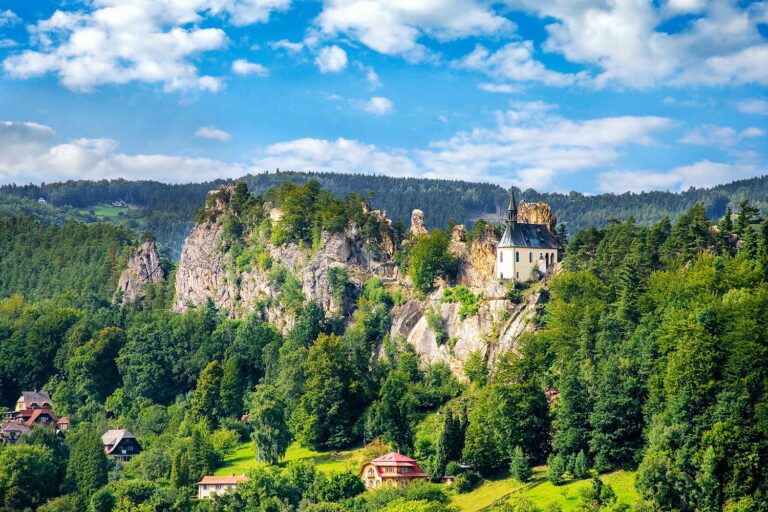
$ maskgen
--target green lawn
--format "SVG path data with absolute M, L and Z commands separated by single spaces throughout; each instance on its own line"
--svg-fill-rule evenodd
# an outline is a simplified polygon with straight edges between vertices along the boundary
M 338 472 L 348 470 L 356 472 L 360 467 L 362 448 L 337 452 L 316 452 L 302 447 L 297 444 L 292 444 L 288 449 L 284 458 L 280 465 L 285 465 L 291 462 L 300 461 L 312 462 L 319 471 L 328 472 Z M 257 465 L 254 444 L 249 442 L 240 445 L 235 452 L 224 460 L 224 464 L 214 473 L 218 475 L 243 474 Z
M 580 490 L 591 485 L 590 480 L 572 481 L 560 486 L 555 486 L 543 479 L 545 467 L 537 467 L 534 473 L 534 481 L 524 486 L 509 476 L 507 472 L 502 473 L 488 480 L 482 485 L 470 493 L 455 495 L 452 499 L 452 504 L 456 506 L 463 512 L 476 512 L 491 505 L 498 500 L 506 498 L 524 497 L 530 500 L 538 510 L 545 510 L 548 505 L 559 504 L 564 512 L 575 510 L 578 500 Z M 612 486 L 619 500 L 624 503 L 630 504 L 640 497 L 634 487 L 634 472 L 619 471 L 601 476 L 602 480 Z
M 91 210 L 93 210 L 94 214 L 97 218 L 113 218 L 118 216 L 122 213 L 126 214 L 130 209 L 127 207 L 117 207 L 104 203 L 100 203 L 90 207 L 78 209 L 79 213 L 86 215 L 90 215 Z

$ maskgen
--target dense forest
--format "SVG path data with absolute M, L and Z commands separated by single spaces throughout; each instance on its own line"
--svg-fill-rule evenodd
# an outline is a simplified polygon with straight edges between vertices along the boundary
M 279 172 L 245 176 L 243 180 L 253 193 L 262 193 L 287 181 L 303 183 L 315 178 L 324 189 L 341 198 L 352 192 L 368 198 L 374 208 L 385 210 L 393 221 L 400 219 L 408 226 L 413 208 L 425 210 L 428 228 L 442 227 L 453 221 L 470 225 L 480 217 L 495 218 L 506 207 L 508 192 L 497 185 L 459 181 L 393 177 L 361 174 Z M 222 180 L 205 183 L 173 185 L 148 181 L 104 180 L 100 181 L 76 181 L 25 186 L 7 185 L 0 187 L 0 211 L 3 211 L 4 195 L 35 201 L 41 198 L 58 207 L 70 206 L 69 214 L 88 221 L 96 220 L 85 211 L 97 204 L 121 200 L 139 207 L 111 220 L 137 231 L 152 231 L 161 244 L 177 256 L 192 225 L 195 211 L 204 202 L 206 193 L 221 186 Z M 566 194 L 537 192 L 533 190 L 517 191 L 526 201 L 546 201 L 571 233 L 593 226 L 603 227 L 613 220 L 623 221 L 631 217 L 640 225 L 649 225 L 667 216 L 673 221 L 697 203 L 703 203 L 710 217 L 721 217 L 728 205 L 734 207 L 744 198 L 762 210 L 768 209 L 768 176 L 739 181 L 709 189 L 693 189 L 680 193 L 661 192 L 590 195 L 573 192 Z M 28 204 L 24 207 L 41 215 L 50 215 L 50 209 L 37 210 Z
M 347 323 L 329 316 L 294 287 L 296 323 L 283 334 L 257 312 L 235 320 L 209 302 L 183 313 L 172 313 L 173 281 L 151 286 L 144 300 L 122 308 L 108 301 L 122 249 L 135 242 L 123 228 L 72 222 L 49 225 L 19 214 L 0 223 L 4 298 L 0 303 L 0 404 L 11 408 L 22 389 L 50 390 L 58 414 L 70 416 L 73 426 L 61 437 L 42 427 L 13 445 L 0 445 L 0 506 L 2 510 L 79 511 L 312 511 L 450 512 L 450 495 L 466 491 L 507 468 L 521 483 L 529 479 L 532 465 L 547 464 L 547 478 L 556 485 L 592 475 L 594 486 L 580 498 L 578 510 L 752 511 L 768 509 L 768 263 L 768 221 L 746 200 L 720 218 L 707 217 L 714 204 L 695 203 L 699 190 L 676 196 L 646 196 L 659 220 L 642 224 L 631 218 L 571 233 L 562 272 L 548 282 L 549 295 L 535 333 L 524 334 L 517 348 L 492 367 L 478 352 L 468 358 L 460 381 L 445 363 L 424 364 L 410 344 L 388 335 L 392 309 L 404 301 L 401 290 L 391 290 L 377 277 L 366 281 Z M 276 243 L 292 240 L 315 245 L 318 231 L 341 230 L 348 222 L 367 222 L 357 197 L 335 196 L 312 182 L 256 191 L 261 197 L 253 198 L 242 184 L 227 199 L 231 213 L 222 219 L 234 245 L 250 227 L 265 223 L 261 200 L 279 204 L 290 213 L 270 234 Z M 366 493 L 356 473 L 322 473 L 304 462 L 279 464 L 291 442 L 313 449 L 333 451 L 371 441 L 367 448 L 374 455 L 380 446 L 413 454 L 436 482 L 447 473 L 458 477 L 451 491 L 439 482 Z M 424 292 L 456 269 L 446 256 L 447 236 L 437 229 L 421 240 L 397 240 L 398 258 Z M 262 462 L 235 491 L 213 501 L 192 500 L 194 482 L 217 469 L 239 443 L 253 443 Z M 99 436 L 108 428 L 130 428 L 145 449 L 126 464 L 106 458 Z M 621 505 L 598 475 L 619 468 L 637 470 L 636 486 L 643 499 Z M 494 505 L 494 512 L 535 510 L 535 504 L 519 502 Z M 468 291 L 455 286 L 442 293 L 447 300 L 463 300 Z M 627 207 L 641 196 L 603 196 Z M 384 226 L 369 224 L 370 241 L 375 242 Z M 281 270 L 280 283 L 291 283 L 290 271 Z M 420 206 L 450 203 L 443 198 Z M 755 180 L 754 189 L 765 186 L 766 180 Z M 434 182 L 436 191 L 450 182 Z

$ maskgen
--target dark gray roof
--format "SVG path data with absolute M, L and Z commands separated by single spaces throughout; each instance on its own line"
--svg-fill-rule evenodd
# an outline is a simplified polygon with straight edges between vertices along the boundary
M 50 397 L 48 393 L 44 391 L 23 391 L 22 393 L 21 400 L 23 400 L 25 404 L 38 403 L 36 404 L 40 405 L 44 403 L 52 404 Z
M 516 223 L 508 223 L 499 243 L 498 247 L 516 247 L 533 248 L 556 249 L 558 246 L 553 236 L 546 225 L 542 224 L 534 224 Z

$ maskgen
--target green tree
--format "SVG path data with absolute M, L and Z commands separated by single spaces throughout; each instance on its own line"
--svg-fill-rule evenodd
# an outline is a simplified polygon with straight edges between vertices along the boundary
M 198 421 L 201 419 L 207 419 L 214 426 L 218 421 L 218 409 L 219 399 L 221 392 L 222 370 L 220 363 L 217 361 L 212 361 L 202 371 L 199 378 L 194 392 L 191 397 L 189 414 L 193 421 Z
M 559 454 L 551 454 L 547 460 L 547 478 L 552 484 L 557 486 L 562 485 L 565 481 L 564 476 L 566 469 L 566 462 L 563 456 Z
M 256 449 L 257 460 L 275 464 L 284 456 L 291 439 L 291 435 L 285 417 L 285 407 L 276 387 L 268 384 L 261 384 L 249 395 L 249 422 L 253 430 L 252 435 Z
M 93 493 L 107 483 L 108 462 L 100 436 L 94 430 L 84 429 L 78 432 L 70 434 L 68 438 L 68 445 L 70 445 L 70 454 L 66 476 L 69 487 L 76 492 L 87 502 Z
M 442 277 L 452 277 L 457 272 L 457 258 L 448 250 L 450 242 L 450 237 L 440 230 L 434 230 L 433 232 L 417 237 L 413 242 L 408 263 L 408 272 L 416 289 L 423 293 L 431 289 L 436 279 Z
M 45 446 L 20 444 L 6 447 L 0 451 L 0 500 L 8 510 L 22 510 L 40 505 L 56 494 L 56 463 L 53 452 Z
M 527 482 L 532 477 L 532 470 L 529 462 L 527 458 L 520 447 L 517 445 L 513 451 L 510 463 L 510 473 L 515 479 L 523 483 Z
M 244 366 L 241 362 L 239 356 L 230 353 L 225 360 L 223 367 L 220 390 L 219 412 L 223 415 L 233 417 L 238 417 L 242 414 L 243 408 L 243 399 L 247 385 L 242 367 Z

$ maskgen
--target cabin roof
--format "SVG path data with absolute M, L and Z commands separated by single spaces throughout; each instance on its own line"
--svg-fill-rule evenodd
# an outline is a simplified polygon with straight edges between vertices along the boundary
M 248 476 L 244 475 L 220 476 L 210 475 L 206 475 L 196 485 L 213 484 L 235 485 L 248 480 Z
M 41 404 L 45 403 L 52 404 L 50 396 L 47 392 L 43 391 L 38 391 L 23 391 L 18 401 L 22 402 L 27 405 L 34 403 Z
M 106 449 L 107 453 L 111 453 L 120 443 L 124 439 L 135 439 L 135 436 L 131 432 L 126 429 L 112 429 L 114 430 L 109 430 L 102 435 L 102 442 Z

